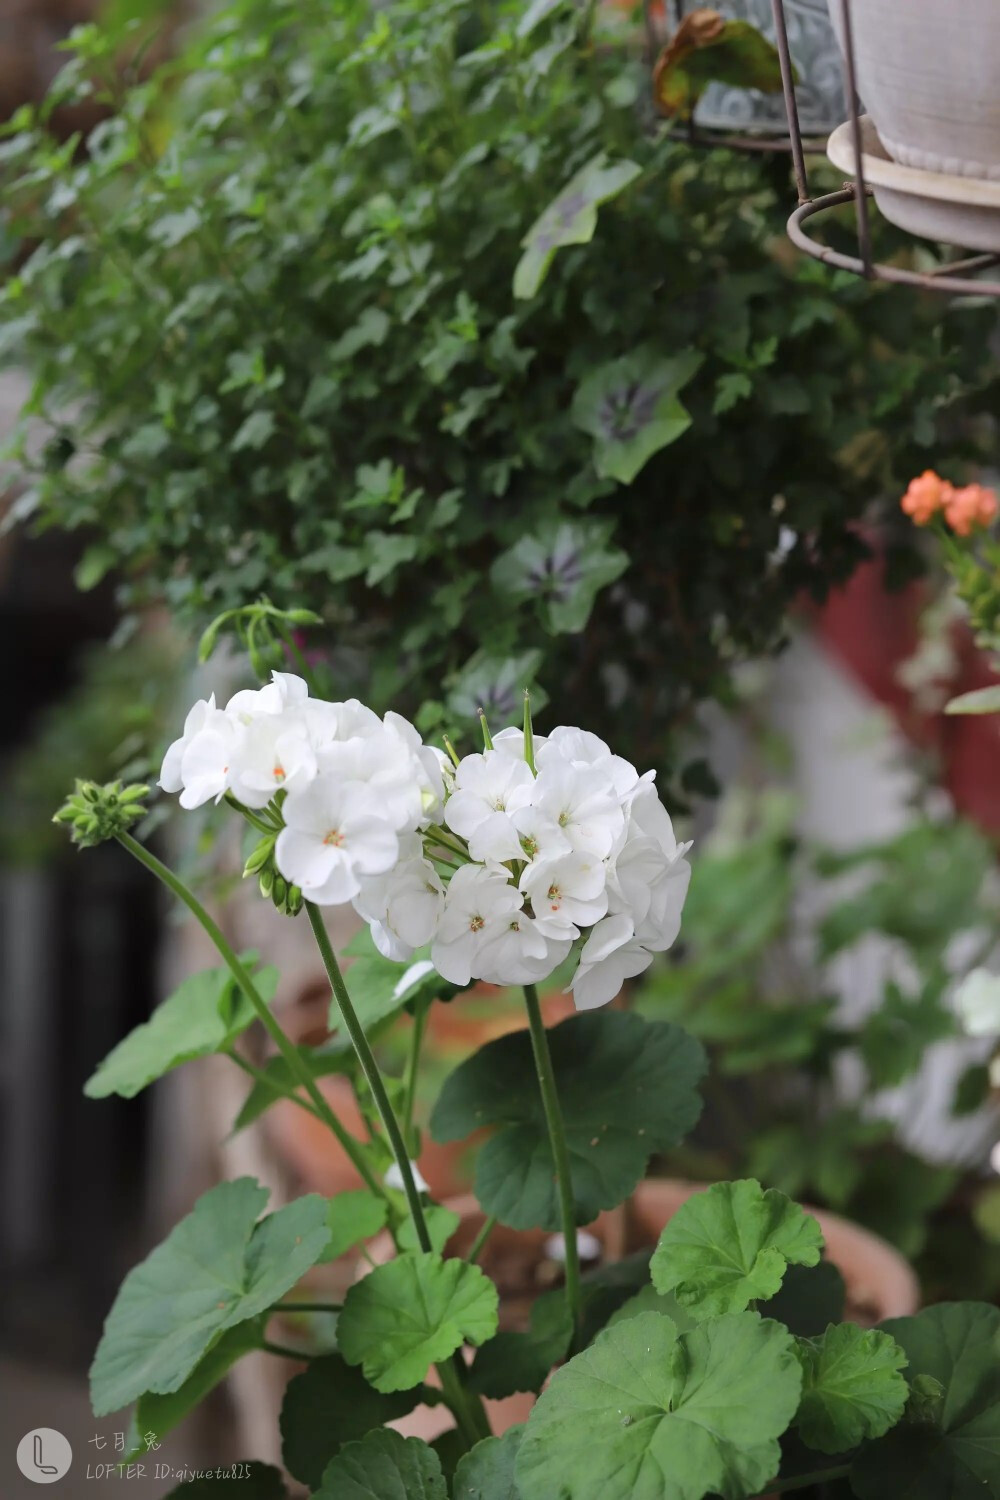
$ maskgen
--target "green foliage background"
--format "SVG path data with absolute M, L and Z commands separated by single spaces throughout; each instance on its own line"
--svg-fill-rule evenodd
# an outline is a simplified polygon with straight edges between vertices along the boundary
M 652 121 L 637 29 L 599 15 L 596 41 L 574 6 L 402 0 L 377 9 L 359 0 L 239 0 L 192 33 L 186 52 L 148 79 L 123 64 L 122 38 L 84 28 L 49 104 L 97 94 L 113 108 L 82 151 L 49 138 L 44 120 L 22 112 L 2 146 L 8 225 L 32 251 L 7 282 L 0 305 L 0 344 L 35 376 L 29 411 L 54 429 L 39 459 L 18 443 L 14 458 L 31 475 L 20 513 L 96 536 L 80 570 L 84 585 L 122 565 L 130 602 L 162 598 L 190 628 L 265 591 L 280 605 L 310 606 L 323 616 L 335 690 L 412 712 L 427 733 L 482 703 L 503 714 L 530 678 L 553 700 L 551 713 L 601 729 L 616 714 L 616 743 L 646 764 L 670 764 L 669 735 L 697 700 L 725 693 L 731 664 L 779 644 L 790 601 L 846 576 L 863 548 L 850 526 L 873 497 L 895 499 L 912 473 L 964 445 L 970 412 L 989 407 L 996 375 L 986 348 L 993 310 L 875 289 L 795 255 L 784 237 L 788 163 L 693 150 Z M 583 400 L 627 358 L 662 360 L 695 354 L 702 362 L 679 396 L 691 419 L 625 483 L 609 476 Z M 599 152 L 643 171 L 601 209 L 592 242 L 558 250 L 536 295 L 516 301 L 511 288 L 524 237 L 567 182 Z

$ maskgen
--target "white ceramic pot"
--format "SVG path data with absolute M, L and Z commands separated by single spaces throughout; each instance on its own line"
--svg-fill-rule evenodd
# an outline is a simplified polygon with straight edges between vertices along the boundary
M 849 0 L 858 92 L 889 156 L 905 166 L 937 172 L 1000 181 L 1000 0 Z M 828 0 L 832 24 L 843 48 L 843 0 Z

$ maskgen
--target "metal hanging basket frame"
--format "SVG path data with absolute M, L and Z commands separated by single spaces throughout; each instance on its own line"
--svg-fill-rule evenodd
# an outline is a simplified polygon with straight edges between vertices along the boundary
M 947 262 L 926 272 L 875 262 L 872 251 L 870 205 L 871 189 L 866 182 L 850 0 L 829 0 L 839 6 L 842 24 L 845 85 L 856 178 L 837 191 L 814 198 L 810 196 L 805 157 L 808 149 L 800 128 L 793 67 L 788 40 L 783 0 L 772 0 L 776 45 L 780 62 L 783 93 L 788 122 L 788 148 L 791 154 L 799 204 L 787 222 L 788 237 L 799 250 L 817 260 L 869 280 L 909 286 L 945 294 L 1000 297 L 1000 280 L 978 279 L 972 274 L 1000 264 L 1000 253 L 982 253 Z M 854 203 L 859 253 L 854 256 L 836 250 L 814 239 L 804 226 L 814 218 L 849 203 Z

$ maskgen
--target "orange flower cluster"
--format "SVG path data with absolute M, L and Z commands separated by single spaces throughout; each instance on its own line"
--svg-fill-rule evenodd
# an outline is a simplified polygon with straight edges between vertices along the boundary
M 937 513 L 942 513 L 946 523 L 957 535 L 968 536 L 976 527 L 989 525 L 1000 511 L 996 494 L 993 490 L 978 484 L 972 484 L 957 488 L 931 470 L 926 470 L 923 474 L 912 480 L 901 502 L 902 509 L 918 525 L 926 525 Z

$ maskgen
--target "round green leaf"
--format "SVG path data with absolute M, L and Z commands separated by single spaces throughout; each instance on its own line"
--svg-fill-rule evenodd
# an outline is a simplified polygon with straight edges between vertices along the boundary
M 696 1088 L 707 1066 L 702 1046 L 673 1024 L 647 1021 L 633 1013 L 605 1011 L 573 1016 L 550 1030 L 549 1041 L 566 1132 L 578 1224 L 592 1221 L 600 1211 L 622 1202 L 641 1180 L 651 1154 L 675 1146 L 697 1120 L 702 1105 Z M 431 1134 L 439 1142 L 461 1139 L 486 1124 L 502 1126 L 480 1151 L 476 1167 L 475 1192 L 485 1210 L 513 1228 L 561 1228 L 551 1155 L 528 1032 L 520 1030 L 485 1045 L 447 1078 L 431 1119 Z
M 975 1500 L 1000 1493 L 1000 1309 L 987 1304 L 971 1302 L 935 1305 L 910 1318 L 887 1320 L 881 1328 L 899 1344 L 907 1357 L 910 1388 L 920 1399 L 911 1402 L 902 1422 L 884 1436 L 861 1450 L 851 1469 L 851 1485 L 860 1500 L 883 1500 L 890 1494 L 913 1500 Z M 938 1399 L 928 1398 L 936 1381 L 944 1392 Z
M 237 1360 L 259 1346 L 262 1333 L 259 1319 L 237 1325 L 222 1335 L 179 1388 L 172 1393 L 161 1395 L 148 1392 L 139 1397 L 133 1416 L 126 1462 L 140 1458 L 149 1451 L 144 1440 L 146 1434 L 153 1433 L 159 1441 L 174 1428 L 223 1380 Z
M 434 1253 L 406 1254 L 378 1267 L 349 1289 L 337 1327 L 338 1347 L 349 1364 L 362 1366 L 366 1379 L 382 1392 L 410 1389 L 422 1381 L 429 1366 L 448 1357 L 464 1343 L 481 1344 L 496 1332 L 498 1317 L 498 1290 L 478 1267 L 457 1259 L 443 1260 Z
M 743 1310 L 753 1300 L 770 1298 L 778 1291 L 788 1264 L 815 1265 L 819 1262 L 824 1241 L 817 1221 L 776 1189 L 764 1191 L 758 1182 L 751 1179 L 719 1184 L 689 1198 L 666 1225 L 649 1265 L 653 1283 L 660 1292 L 675 1292 L 679 1301 L 697 1317 Z
M 391 1429 L 380 1429 L 367 1435 L 362 1441 L 349 1444 L 329 1464 L 313 1500 L 447 1500 L 447 1489 L 439 1458 L 426 1443 L 416 1438 L 405 1439 Z
M 711 1319 L 682 1335 L 662 1313 L 643 1313 L 605 1330 L 592 1346 L 559 1370 L 531 1413 L 519 1450 L 515 1472 L 522 1500 L 699 1500 L 708 1493 L 734 1499 L 765 1489 L 781 1463 L 778 1437 L 786 1430 L 798 1403 L 802 1378 L 791 1337 L 778 1325 L 751 1312 Z
M 92 1405 L 96 1416 L 115 1411 L 145 1393 L 166 1394 L 177 1390 L 227 1329 L 255 1317 L 284 1295 L 319 1258 L 328 1240 L 325 1199 L 309 1194 L 257 1223 L 269 1193 L 251 1178 L 242 1178 L 210 1189 L 157 1249 L 127 1275 L 110 1312 L 90 1372 Z
M 887 1333 L 846 1323 L 829 1327 L 821 1339 L 798 1341 L 797 1349 L 803 1369 L 803 1394 L 796 1422 L 800 1436 L 807 1446 L 829 1454 L 843 1453 L 858 1446 L 864 1439 L 880 1437 L 899 1419 L 907 1402 L 908 1386 L 900 1371 L 907 1363 L 905 1353 Z
M 454 1500 L 521 1500 L 515 1477 L 515 1462 L 524 1428 L 519 1425 L 509 1429 L 502 1437 L 490 1437 L 479 1443 L 460 1460 L 455 1472 L 453 1490 Z
M 280 1416 L 283 1462 L 293 1477 L 312 1487 L 318 1486 L 329 1462 L 345 1444 L 358 1441 L 370 1431 L 406 1414 L 414 1407 L 414 1397 L 408 1393 L 383 1394 L 374 1390 L 358 1369 L 348 1365 L 341 1355 L 333 1354 L 310 1362 L 308 1370 L 289 1381 Z

